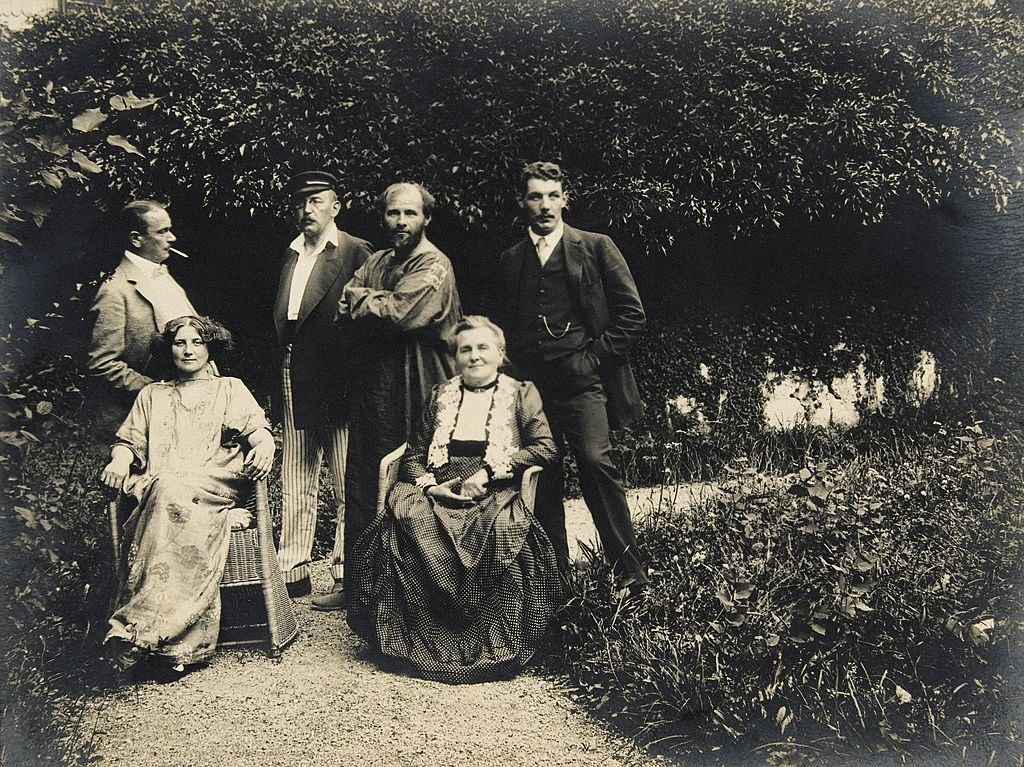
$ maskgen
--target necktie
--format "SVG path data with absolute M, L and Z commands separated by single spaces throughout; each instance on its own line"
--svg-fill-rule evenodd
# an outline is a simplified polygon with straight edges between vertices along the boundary
M 536 244 L 538 256 L 541 266 L 544 266 L 549 257 L 548 246 L 545 237 L 540 237 Z

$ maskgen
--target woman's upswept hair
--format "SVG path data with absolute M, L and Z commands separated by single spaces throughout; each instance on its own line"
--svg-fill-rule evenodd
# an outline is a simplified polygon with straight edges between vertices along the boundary
M 486 316 L 480 315 L 466 315 L 461 318 L 449 333 L 447 340 L 449 352 L 453 357 L 457 352 L 457 338 L 459 334 L 468 330 L 479 328 L 487 328 L 493 333 L 503 354 L 506 348 L 505 336 L 503 330 Z
M 155 335 L 151 344 L 151 350 L 154 356 L 165 362 L 171 362 L 172 358 L 171 348 L 177 333 L 183 326 L 188 325 L 193 327 L 206 344 L 210 359 L 217 362 L 220 356 L 233 350 L 234 345 L 231 333 L 223 325 L 208 317 L 204 316 L 186 315 L 171 320 L 167 322 L 162 332 Z

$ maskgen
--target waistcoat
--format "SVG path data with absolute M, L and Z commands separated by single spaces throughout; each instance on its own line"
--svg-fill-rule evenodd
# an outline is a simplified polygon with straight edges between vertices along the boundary
M 519 344 L 523 355 L 535 359 L 549 360 L 568 355 L 584 347 L 588 339 L 581 315 L 569 287 L 563 243 L 561 239 L 542 268 L 535 254 L 527 257 L 522 274 L 522 293 L 520 297 L 517 323 L 521 331 L 520 336 L 523 343 Z

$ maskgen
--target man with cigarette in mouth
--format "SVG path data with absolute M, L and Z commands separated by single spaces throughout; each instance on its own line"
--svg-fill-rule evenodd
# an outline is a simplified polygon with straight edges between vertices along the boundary
M 131 407 L 138 392 L 157 377 L 158 372 L 152 369 L 151 341 L 169 320 L 186 315 L 198 315 L 183 289 L 167 270 L 165 263 L 172 254 L 185 255 L 171 247 L 175 240 L 170 215 L 163 204 L 147 199 L 131 201 L 121 210 L 119 220 L 126 247 L 122 259 L 110 277 L 99 288 L 91 311 L 95 320 L 88 352 L 87 367 L 92 378 L 93 416 L 97 439 L 107 440 L 118 427 Z

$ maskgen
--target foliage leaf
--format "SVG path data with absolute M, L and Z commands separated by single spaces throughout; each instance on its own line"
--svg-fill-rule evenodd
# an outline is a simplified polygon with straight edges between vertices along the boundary
M 72 122 L 73 129 L 83 132 L 88 132 L 93 130 L 107 120 L 107 115 L 98 108 L 93 108 L 85 111 L 74 118 Z
M 159 97 L 138 97 L 132 91 L 128 91 L 125 95 L 120 95 L 112 96 L 109 101 L 111 108 L 117 111 L 124 111 L 144 108 L 152 105 L 159 101 Z
M 95 162 L 82 153 L 76 150 L 77 151 L 72 152 L 72 159 L 85 171 L 89 173 L 101 173 L 103 169 L 100 165 Z
M 132 144 L 123 137 L 119 135 L 111 135 L 106 138 L 107 143 L 113 146 L 119 147 L 129 154 L 133 154 L 142 157 L 142 153 Z

